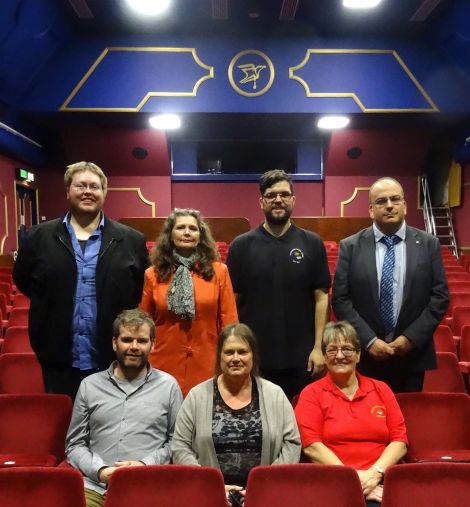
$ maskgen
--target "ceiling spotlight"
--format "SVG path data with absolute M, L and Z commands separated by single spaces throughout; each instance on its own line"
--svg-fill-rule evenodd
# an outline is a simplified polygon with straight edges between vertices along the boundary
M 336 129 L 340 129 L 345 127 L 349 124 L 350 120 L 347 116 L 331 115 L 327 115 L 329 116 L 324 116 L 320 118 L 317 122 L 317 126 L 318 128 L 331 130 Z
M 383 0 L 343 0 L 343 6 L 348 8 L 363 9 L 373 8 L 378 6 L 381 2 Z
M 168 8 L 172 0 L 126 0 L 129 7 L 139 14 L 143 16 L 157 16 L 161 14 L 168 9 Z
M 180 128 L 181 124 L 181 121 L 180 117 L 174 114 L 159 114 L 153 116 L 149 118 L 149 122 L 152 128 L 163 130 L 172 130 Z

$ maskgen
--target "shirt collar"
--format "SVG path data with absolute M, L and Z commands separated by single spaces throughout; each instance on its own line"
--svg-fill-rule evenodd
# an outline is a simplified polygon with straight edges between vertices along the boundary
M 359 386 L 354 396 L 354 399 L 365 396 L 370 391 L 374 390 L 374 385 L 370 382 L 368 378 L 363 376 L 356 371 L 356 376 L 358 380 Z M 330 392 L 335 395 L 342 397 L 351 401 L 347 397 L 336 385 L 331 378 L 330 374 L 328 372 L 324 378 L 324 382 L 323 389 Z
M 114 371 L 117 365 L 117 361 L 116 360 L 111 363 L 111 364 L 107 370 L 107 373 L 110 380 L 112 380 L 115 378 Z M 149 362 L 148 364 L 147 362 L 147 371 L 145 375 L 145 381 L 147 381 L 153 372 L 153 369 Z
M 406 235 L 406 223 L 404 220 L 403 222 L 399 229 L 395 234 L 397 236 L 403 241 L 405 241 Z M 376 243 L 380 242 L 380 241 L 385 234 L 379 230 L 379 229 L 374 222 L 373 225 L 373 229 L 375 241 Z
M 62 223 L 66 225 L 67 227 L 70 223 L 71 215 L 71 213 L 69 210 L 65 215 L 62 221 Z M 100 223 L 99 221 L 98 230 L 99 228 L 102 233 L 104 226 L 104 214 L 101 210 L 100 215 Z

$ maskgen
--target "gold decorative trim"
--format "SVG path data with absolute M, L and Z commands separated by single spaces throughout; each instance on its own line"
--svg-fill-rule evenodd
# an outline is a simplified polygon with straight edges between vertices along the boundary
M 341 200 L 340 206 L 341 204 L 340 213 L 340 217 L 344 217 L 344 210 L 345 206 L 349 204 L 353 201 L 354 201 L 360 191 L 369 191 L 370 187 L 355 187 L 352 196 L 347 199 L 348 200 L 342 201 Z
M 302 62 L 298 65 L 293 67 L 289 67 L 289 79 L 296 80 L 304 87 L 307 97 L 322 98 L 352 98 L 363 112 L 371 113 L 394 112 L 439 112 L 438 108 L 431 98 L 395 50 L 388 50 L 348 49 L 308 49 Z M 294 72 L 304 67 L 308 62 L 312 54 L 388 54 L 393 56 L 431 107 L 429 108 L 400 108 L 396 109 L 392 108 L 367 108 L 354 92 L 344 93 L 319 93 L 311 92 L 308 84 L 305 80 L 294 74 Z
M 214 67 L 204 64 L 199 58 L 196 52 L 196 48 L 157 47 L 107 47 L 101 54 L 82 78 L 59 109 L 61 111 L 102 112 L 138 112 L 151 97 L 191 97 L 196 96 L 198 89 L 204 81 L 214 78 Z M 197 65 L 204 69 L 209 71 L 207 75 L 200 78 L 195 84 L 191 92 L 148 92 L 135 108 L 87 108 L 75 107 L 69 108 L 68 105 L 91 75 L 106 56 L 109 53 L 114 51 L 129 52 L 158 52 L 181 53 L 191 53 L 193 58 Z
M 268 56 L 264 53 L 258 50 L 248 49 L 249 50 L 244 50 L 236 54 L 232 59 L 229 65 L 228 70 L 228 78 L 231 85 L 234 90 L 241 95 L 248 97 L 256 97 L 262 95 L 268 91 L 271 87 L 274 80 L 275 74 L 275 70 L 272 62 Z M 250 93 L 240 89 L 233 78 L 233 68 L 237 60 L 247 54 L 255 54 L 259 56 L 265 60 L 268 66 L 270 73 L 270 77 L 268 82 L 264 88 L 254 93 Z
M 15 224 L 16 230 L 15 234 L 16 250 L 20 249 L 19 248 L 18 237 L 18 229 L 19 231 L 18 222 L 18 214 L 16 187 L 18 185 L 22 186 L 23 188 L 27 188 L 35 192 L 36 208 L 37 224 L 41 223 L 39 212 L 39 190 L 36 188 L 32 188 L 31 186 L 22 184 L 20 181 L 14 180 L 13 185 L 14 204 L 15 208 Z
M 127 191 L 136 192 L 140 200 L 147 205 L 151 206 L 151 218 L 156 218 L 155 207 L 155 202 L 149 200 L 144 197 L 139 187 L 120 188 L 116 188 L 108 187 L 108 192 L 110 191 L 121 192 Z
M 4 202 L 5 224 L 5 233 L 1 240 L 0 241 L 0 253 L 4 255 L 4 244 L 6 240 L 9 235 L 8 216 L 8 204 L 7 206 L 8 200 L 7 195 L 4 191 L 0 186 L 0 193 L 3 197 Z

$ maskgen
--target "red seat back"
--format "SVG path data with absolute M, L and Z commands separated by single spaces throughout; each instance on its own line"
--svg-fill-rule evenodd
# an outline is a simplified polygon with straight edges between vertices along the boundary
M 464 325 L 461 330 L 461 335 L 459 351 L 459 360 L 464 361 L 470 362 L 470 325 Z
M 105 503 L 105 507 L 151 506 L 151 505 L 172 506 L 211 507 L 227 507 L 223 477 L 219 469 L 208 467 L 200 467 L 177 465 L 158 465 L 156 466 L 132 467 L 117 469 L 112 475 L 108 485 Z
M 72 468 L 57 468 L 25 467 L 23 468 L 8 468 L 0 469 L 0 506 L 5 507 L 50 507 L 54 506 L 67 507 L 85 507 L 85 501 L 83 483 L 83 478 L 79 472 Z
M 450 292 L 449 295 L 450 296 L 449 305 L 446 316 L 451 317 L 453 313 L 453 309 L 457 306 L 466 306 L 470 307 L 470 293 L 454 292 Z
M 30 307 L 30 299 L 25 295 L 21 293 L 18 293 L 14 295 L 13 302 L 13 307 L 15 308 L 19 307 L 28 308 Z
M 59 463 L 65 458 L 65 439 L 71 416 L 72 408 L 72 401 L 67 395 L 40 394 L 38 395 L 0 395 L 0 454 L 18 454 L 23 453 L 30 454 L 34 453 L 56 456 Z
M 2 353 L 0 356 L 0 394 L 41 394 L 45 393 L 42 372 L 41 368 L 34 353 Z
M 461 334 L 462 327 L 466 325 L 470 325 L 470 304 L 466 306 L 458 306 L 454 307 L 452 315 L 452 328 L 454 336 L 460 336 Z
M 421 453 L 438 449 L 465 449 L 470 450 L 470 431 L 468 431 L 468 421 L 470 421 L 470 398 L 467 394 L 459 393 L 398 393 L 396 397 L 404 416 L 409 443 L 408 452 L 408 459 Z
M 364 497 L 358 476 L 355 470 L 345 466 L 308 464 L 293 464 L 289 465 L 263 466 L 253 468 L 250 472 L 247 485 L 245 507 L 283 507 L 291 505 L 297 507 L 325 506 L 332 507 L 356 507 L 365 506 Z
M 434 332 L 434 341 L 436 352 L 449 352 L 453 353 L 457 355 L 456 346 L 453 337 L 453 333 L 450 327 L 446 325 L 439 325 Z
M 12 327 L 8 327 L 5 334 L 4 343 L 2 349 L 2 353 L 35 353 L 31 347 L 29 338 L 28 327 L 20 326 L 14 326 Z
M 469 504 L 470 478 L 470 464 L 454 463 L 422 463 L 416 464 L 396 465 L 388 468 L 385 474 L 383 497 L 381 507 L 419 507 L 424 506 L 429 507 L 460 506 Z
M 463 378 L 458 365 L 458 361 L 455 354 L 447 352 L 439 352 L 436 354 L 437 358 L 437 369 L 433 370 L 426 370 L 424 378 L 423 392 L 465 393 L 466 392 Z
M 8 327 L 13 326 L 28 326 L 29 308 L 23 307 L 16 307 L 12 308 L 8 322 Z

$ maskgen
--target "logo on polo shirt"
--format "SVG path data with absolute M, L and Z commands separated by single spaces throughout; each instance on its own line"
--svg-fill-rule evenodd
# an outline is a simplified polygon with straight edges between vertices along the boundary
M 386 407 L 382 405 L 376 405 L 371 408 L 371 414 L 378 418 L 386 418 Z
M 289 255 L 291 262 L 299 264 L 302 260 L 304 258 L 304 254 L 302 250 L 298 248 L 295 248 L 290 251 Z

